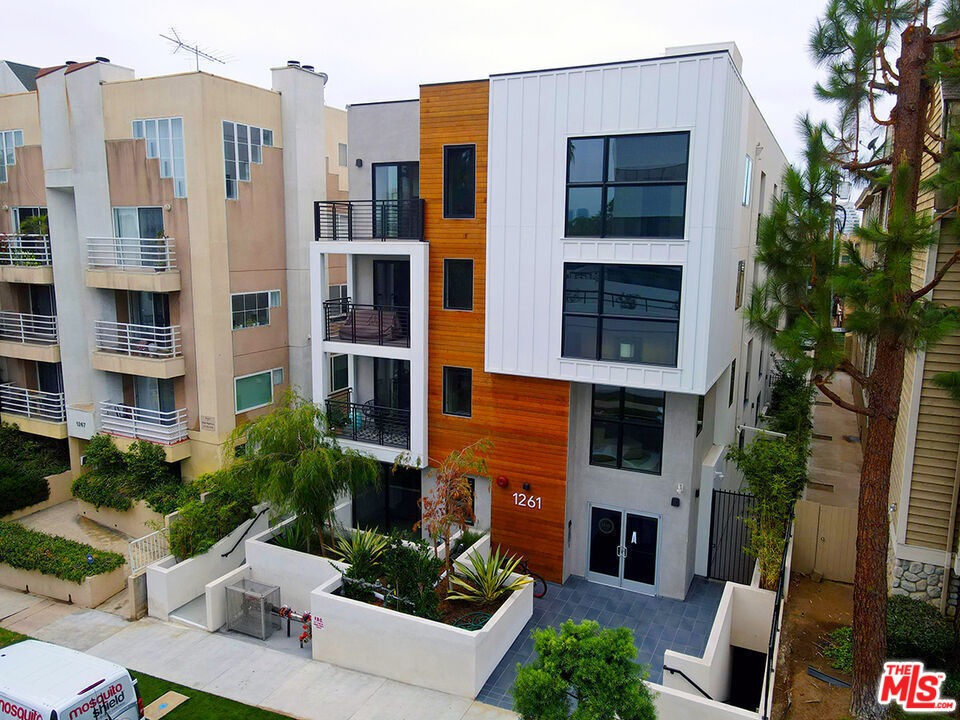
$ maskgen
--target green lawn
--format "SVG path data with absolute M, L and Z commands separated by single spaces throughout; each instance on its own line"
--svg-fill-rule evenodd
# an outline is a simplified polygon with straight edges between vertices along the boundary
M 189 700 L 164 717 L 175 720 L 280 720 L 287 717 L 182 686 L 141 673 L 131 672 L 132 676 L 137 679 L 144 705 L 148 705 L 165 693 L 172 690 L 187 696 Z M 0 648 L 28 638 L 27 637 L 0 627 Z

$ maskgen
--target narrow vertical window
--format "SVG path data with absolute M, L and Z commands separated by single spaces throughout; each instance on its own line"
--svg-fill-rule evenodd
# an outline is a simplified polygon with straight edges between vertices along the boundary
M 454 310 L 473 311 L 473 259 L 455 259 L 445 258 L 444 263 L 443 290 L 443 309 Z
M 736 359 L 734 359 L 731 364 L 730 375 L 729 391 L 728 398 L 728 407 L 732 406 L 733 401 L 734 397 L 736 374 Z
M 743 297 L 745 274 L 745 261 L 741 260 L 738 262 L 736 283 L 735 304 L 735 309 L 739 309 L 742 305 Z
M 446 367 L 442 367 L 442 401 L 444 414 L 465 417 L 472 417 L 472 369 L 459 367 Z
M 443 193 L 444 218 L 475 218 L 476 165 L 475 161 L 476 145 L 444 146 Z
M 748 154 L 745 158 L 745 171 L 743 188 L 742 203 L 743 206 L 749 206 L 751 198 L 752 182 L 753 160 Z

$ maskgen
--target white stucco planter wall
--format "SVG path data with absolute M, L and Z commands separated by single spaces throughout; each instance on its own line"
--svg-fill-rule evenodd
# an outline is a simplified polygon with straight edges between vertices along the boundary
M 168 619 L 169 613 L 205 593 L 206 585 L 244 563 L 244 542 L 240 543 L 228 556 L 222 557 L 244 536 L 262 534 L 269 526 L 269 512 L 260 512 L 267 510 L 267 504 L 254 507 L 254 521 L 247 519 L 203 554 L 178 562 L 173 556 L 169 556 L 147 567 L 146 572 L 148 615 L 164 620 Z M 214 631 L 218 628 L 207 628 Z

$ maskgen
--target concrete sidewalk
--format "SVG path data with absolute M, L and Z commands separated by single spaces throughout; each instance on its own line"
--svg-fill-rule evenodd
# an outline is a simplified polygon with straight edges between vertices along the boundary
M 98 610 L 85 610 L 0 588 L 0 626 L 44 640 L 80 650 L 156 677 L 248 704 L 305 719 L 328 720 L 514 720 L 515 713 L 464 698 L 401 683 L 266 648 L 219 633 L 215 634 L 151 619 L 129 622 Z

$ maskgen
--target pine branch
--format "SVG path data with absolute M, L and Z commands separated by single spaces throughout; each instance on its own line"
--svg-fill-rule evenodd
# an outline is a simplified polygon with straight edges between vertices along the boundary
M 880 61 L 884 74 L 891 77 L 895 80 L 899 80 L 899 74 L 894 71 L 887 60 L 884 52 L 883 45 L 878 47 L 877 57 Z
M 925 133 L 932 139 L 937 142 L 943 143 L 947 141 L 946 137 L 940 135 L 932 130 L 928 124 L 925 128 Z
M 931 34 L 929 37 L 930 42 L 935 43 L 944 43 L 960 39 L 960 30 L 941 34 Z
M 869 387 L 870 379 L 847 359 L 844 359 L 839 363 L 838 368 L 852 377 L 863 388 Z
M 868 85 L 871 89 L 880 90 L 892 94 L 896 94 L 899 88 L 893 83 L 877 81 L 878 80 L 873 80 L 868 83 Z
M 923 148 L 923 152 L 927 153 L 936 163 L 940 163 L 942 160 L 941 154 L 924 145 Z
M 869 169 L 883 165 L 890 165 L 892 161 L 888 158 L 881 158 L 879 159 L 862 163 L 845 163 L 842 165 L 845 170 L 851 171 L 857 171 Z
M 849 411 L 869 417 L 874 414 L 867 409 L 859 407 L 841 398 L 832 390 L 828 386 L 825 380 L 818 376 L 813 380 L 816 386 L 824 395 L 838 406 Z
M 942 268 L 936 273 L 931 281 L 919 289 L 911 293 L 908 297 L 911 303 L 923 297 L 937 286 L 943 279 L 946 273 L 960 258 L 960 250 L 956 250 L 944 264 Z

